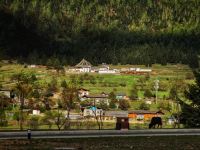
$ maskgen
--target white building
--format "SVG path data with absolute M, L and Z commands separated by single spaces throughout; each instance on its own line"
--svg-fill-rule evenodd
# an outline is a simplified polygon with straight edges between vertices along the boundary
M 91 63 L 84 59 L 82 59 L 80 63 L 79 63 L 74 67 L 76 67 L 76 71 L 87 73 L 87 72 L 91 72 L 91 67 L 92 67 Z
M 79 88 L 81 89 L 78 89 L 78 94 L 79 98 L 80 98 L 84 96 L 89 95 L 89 90 L 83 88 Z
M 33 110 L 32 114 L 35 115 L 40 115 L 40 110 Z
M 101 109 L 99 109 L 95 107 L 92 107 L 88 109 L 84 109 L 83 114 L 84 117 L 92 117 L 99 116 L 103 116 L 103 110 Z
M 100 67 L 98 73 L 101 74 L 112 74 L 116 73 L 116 70 L 110 70 L 109 66 L 104 64 L 103 65 L 101 68 Z
M 151 72 L 152 70 L 153 69 L 148 69 L 136 68 L 136 70 L 134 71 L 139 72 Z

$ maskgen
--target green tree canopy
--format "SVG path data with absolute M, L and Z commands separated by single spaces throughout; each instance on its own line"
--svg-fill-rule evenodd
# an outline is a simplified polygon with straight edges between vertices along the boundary
M 194 75 L 196 79 L 195 82 L 195 84 L 189 85 L 189 89 L 185 91 L 185 97 L 191 101 L 188 103 L 183 103 L 182 101 L 182 112 L 181 116 L 183 117 L 186 127 L 200 127 L 200 70 L 196 71 L 194 71 Z

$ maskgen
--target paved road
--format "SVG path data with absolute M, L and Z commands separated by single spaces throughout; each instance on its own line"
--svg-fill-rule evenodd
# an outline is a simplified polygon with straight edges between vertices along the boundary
M 77 138 L 96 137 L 107 137 L 120 136 L 118 137 L 127 136 L 172 136 L 193 135 L 197 135 L 200 136 L 200 129 L 147 129 L 145 130 L 85 130 L 65 131 L 31 131 L 31 137 L 34 138 Z M 0 139 L 23 139 L 27 138 L 27 132 L 25 131 L 18 131 L 16 132 L 0 132 Z

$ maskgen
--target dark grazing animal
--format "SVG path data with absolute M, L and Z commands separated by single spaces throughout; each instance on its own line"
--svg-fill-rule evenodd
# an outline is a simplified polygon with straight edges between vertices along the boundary
M 151 121 L 149 125 L 149 129 L 157 127 L 156 126 L 156 124 L 158 129 L 159 127 L 162 128 L 162 118 L 160 117 L 152 117 Z

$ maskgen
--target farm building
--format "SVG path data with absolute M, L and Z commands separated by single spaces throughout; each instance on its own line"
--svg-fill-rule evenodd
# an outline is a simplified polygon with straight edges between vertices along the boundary
M 80 72 L 86 72 L 84 73 L 88 72 L 91 72 L 91 67 L 92 67 L 91 63 L 84 59 L 82 59 L 81 62 L 80 62 L 74 67 L 78 68 L 76 70 Z
M 83 114 L 84 117 L 92 117 L 99 116 L 103 116 L 103 110 L 98 108 L 94 106 L 87 108 L 84 109 Z
M 117 130 L 124 129 L 129 129 L 129 124 L 128 111 L 105 111 L 103 118 L 103 120 L 108 121 L 112 121 L 116 122 L 116 128 Z
M 101 74 L 113 74 L 117 72 L 114 70 L 110 70 L 109 66 L 105 64 L 104 64 L 99 68 L 98 73 Z
M 136 68 L 129 68 L 129 70 L 122 70 L 121 68 L 121 73 L 128 74 L 134 74 L 143 75 L 148 74 L 152 72 L 152 69 L 148 69 Z
M 129 111 L 128 117 L 132 120 L 149 120 L 153 117 L 160 116 L 160 115 L 164 115 L 165 114 L 161 111 L 155 111 L 141 110 L 132 110 L 134 111 Z
M 116 121 L 116 118 L 119 117 L 128 117 L 128 111 L 105 111 L 104 116 L 103 115 L 104 120 L 112 121 Z
M 13 90 L 1 89 L 0 91 L 0 95 L 3 95 L 9 98 L 14 98 L 15 96 L 15 95 Z
M 83 88 L 79 88 L 81 89 L 78 89 L 78 94 L 79 98 L 81 98 L 86 95 L 89 95 L 89 90 Z
M 129 100 L 129 97 L 125 94 L 127 93 L 117 93 L 116 95 L 116 99 L 119 100 Z
M 96 104 L 100 104 L 98 103 L 103 102 L 107 104 L 108 106 L 109 104 L 108 94 L 105 94 L 103 91 L 101 94 L 97 95 L 84 95 L 81 100 L 83 101 L 84 100 L 93 100 L 94 105 Z

